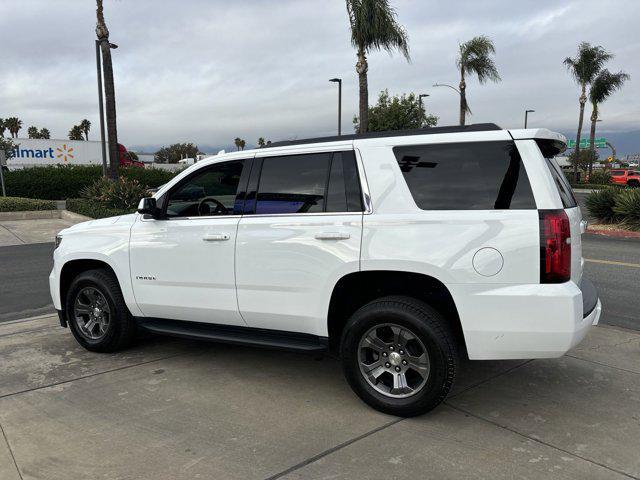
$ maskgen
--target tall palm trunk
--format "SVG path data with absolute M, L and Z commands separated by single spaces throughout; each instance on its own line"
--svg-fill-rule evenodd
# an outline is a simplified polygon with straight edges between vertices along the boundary
M 110 177 L 115 180 L 118 178 L 119 160 L 119 154 L 117 136 L 115 93 L 112 62 L 111 57 L 111 49 L 109 39 L 109 33 L 105 23 L 102 4 L 102 0 L 97 0 L 97 21 L 96 32 L 100 45 L 103 62 L 103 69 L 105 96 L 106 126 L 107 126 L 108 146 L 110 162 Z
M 593 161 L 595 157 L 595 145 L 596 125 L 598 117 L 598 108 L 597 103 L 593 102 L 592 105 L 593 106 L 592 113 L 590 118 L 591 122 L 590 135 L 590 151 L 592 152 L 592 156 L 589 161 L 589 167 L 588 170 L 590 177 L 593 169 Z
M 580 107 L 579 118 L 579 122 L 577 131 L 575 152 L 574 171 L 574 181 L 577 183 L 579 179 L 578 172 L 578 165 L 580 157 L 580 148 L 581 132 L 583 125 L 584 113 L 585 105 L 587 100 L 586 93 L 586 84 L 582 84 L 582 91 L 581 95 L 579 99 Z
M 467 103 L 466 98 L 466 83 L 464 77 L 464 71 L 461 71 L 461 80 L 459 85 L 460 97 L 460 105 L 459 124 L 464 127 L 466 120 Z
M 355 67 L 359 77 L 359 133 L 364 133 L 368 131 L 368 77 L 367 79 L 368 65 L 365 52 L 364 47 L 359 47 L 357 56 L 359 57 Z

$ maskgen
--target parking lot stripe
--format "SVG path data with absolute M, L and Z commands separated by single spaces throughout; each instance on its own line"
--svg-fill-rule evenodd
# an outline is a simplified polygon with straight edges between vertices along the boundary
M 594 263 L 623 266 L 627 267 L 636 268 L 640 268 L 640 264 L 616 261 L 608 260 L 595 259 L 591 259 L 585 258 L 585 262 Z

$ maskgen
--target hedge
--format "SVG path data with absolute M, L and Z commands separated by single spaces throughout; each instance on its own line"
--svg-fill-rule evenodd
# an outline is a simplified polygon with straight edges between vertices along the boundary
M 42 166 L 10 171 L 5 173 L 6 192 L 13 196 L 31 198 L 55 200 L 79 197 L 82 189 L 96 181 L 103 174 L 100 166 L 83 165 L 85 166 Z M 121 176 L 137 179 L 140 183 L 150 188 L 156 188 L 170 180 L 176 173 L 160 169 L 148 168 L 129 167 L 120 169 Z
M 594 184 L 582 183 L 576 184 L 572 183 L 571 186 L 574 189 L 590 189 L 597 190 L 611 188 L 624 188 L 624 186 L 623 185 L 611 184 Z
M 94 200 L 81 198 L 74 198 L 66 200 L 66 210 L 96 219 L 117 216 L 136 212 L 133 210 L 127 210 L 112 208 L 106 206 L 100 202 Z
M 39 210 L 56 210 L 56 205 L 54 201 L 46 200 L 41 200 L 29 198 L 15 197 L 0 197 L 0 212 L 30 211 Z
M 587 199 L 587 207 L 590 213 L 599 220 L 608 223 L 614 222 L 622 224 L 632 229 L 640 230 L 640 189 L 622 189 L 608 188 L 591 193 Z

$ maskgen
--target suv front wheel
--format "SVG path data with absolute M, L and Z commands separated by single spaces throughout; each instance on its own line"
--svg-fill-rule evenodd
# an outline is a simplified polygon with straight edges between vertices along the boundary
M 423 414 L 434 408 L 445 399 L 453 383 L 458 360 L 454 336 L 442 315 L 425 303 L 409 297 L 385 297 L 373 301 L 357 310 L 348 322 L 344 330 L 341 343 L 341 357 L 344 371 L 347 381 L 358 396 L 372 407 L 385 413 L 401 416 L 413 416 Z
M 123 298 L 117 279 L 111 271 L 104 269 L 95 269 L 82 272 L 74 279 L 69 287 L 66 298 L 65 307 L 68 324 L 73 335 L 82 346 L 91 351 L 102 352 L 113 352 L 128 346 L 135 337 L 136 326 Z

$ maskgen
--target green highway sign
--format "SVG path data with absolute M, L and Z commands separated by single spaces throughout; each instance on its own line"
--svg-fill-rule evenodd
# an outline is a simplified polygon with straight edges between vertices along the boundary
M 607 148 L 606 142 L 606 138 L 602 137 L 603 138 L 595 138 L 594 143 L 596 148 Z M 590 142 L 588 138 L 581 138 L 580 143 L 580 149 L 589 148 Z M 575 148 L 576 143 L 575 140 L 569 139 L 567 143 L 567 148 Z

